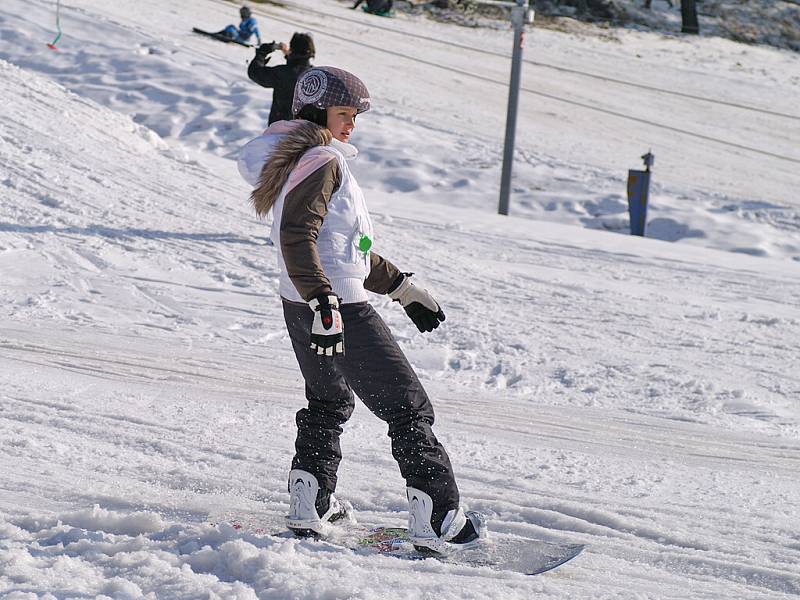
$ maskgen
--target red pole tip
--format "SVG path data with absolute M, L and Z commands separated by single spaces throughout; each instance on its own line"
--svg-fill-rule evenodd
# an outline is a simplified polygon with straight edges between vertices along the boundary
M 51 49 L 57 51 L 59 50 L 58 47 L 53 44 L 49 43 L 46 45 Z

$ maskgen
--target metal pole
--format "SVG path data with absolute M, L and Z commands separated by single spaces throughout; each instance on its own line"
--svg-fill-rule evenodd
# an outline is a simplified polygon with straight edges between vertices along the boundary
M 526 0 L 517 0 L 517 6 L 512 8 L 512 21 L 514 28 L 514 39 L 511 74 L 509 89 L 507 116 L 499 205 L 499 214 L 508 215 L 509 211 L 512 166 L 515 141 L 515 136 L 523 49 L 524 45 L 524 25 L 533 21 L 533 11 L 528 8 Z

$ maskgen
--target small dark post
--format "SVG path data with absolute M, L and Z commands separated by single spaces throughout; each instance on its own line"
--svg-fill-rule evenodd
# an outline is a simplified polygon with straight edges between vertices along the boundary
M 682 30 L 683 33 L 694 34 L 699 34 L 699 25 L 696 6 L 696 0 L 681 0 Z
M 642 156 L 646 169 L 645 171 L 635 170 L 629 170 L 627 190 L 628 196 L 630 223 L 631 235 L 636 235 L 644 237 L 645 233 L 648 199 L 649 201 L 649 189 L 651 172 L 650 169 L 654 162 L 654 155 L 649 152 Z

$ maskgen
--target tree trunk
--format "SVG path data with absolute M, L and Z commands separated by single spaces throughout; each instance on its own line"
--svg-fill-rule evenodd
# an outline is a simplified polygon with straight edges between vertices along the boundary
M 699 26 L 697 14 L 696 4 L 695 0 L 681 0 L 682 30 L 683 33 L 694 34 L 699 34 Z

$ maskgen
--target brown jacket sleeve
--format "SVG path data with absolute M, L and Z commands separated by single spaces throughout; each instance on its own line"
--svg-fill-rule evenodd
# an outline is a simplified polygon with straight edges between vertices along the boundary
M 395 265 L 386 259 L 375 253 L 370 252 L 371 268 L 369 275 L 364 283 L 364 287 L 369 291 L 379 294 L 386 294 L 392 285 L 401 273 Z
M 287 194 L 284 200 L 280 229 L 281 250 L 289 277 L 300 295 L 307 301 L 321 294 L 330 293 L 332 289 L 330 281 L 323 270 L 317 249 L 318 234 L 328 210 L 328 204 L 332 195 L 341 184 L 341 172 L 337 161 L 333 159 L 307 177 Z

